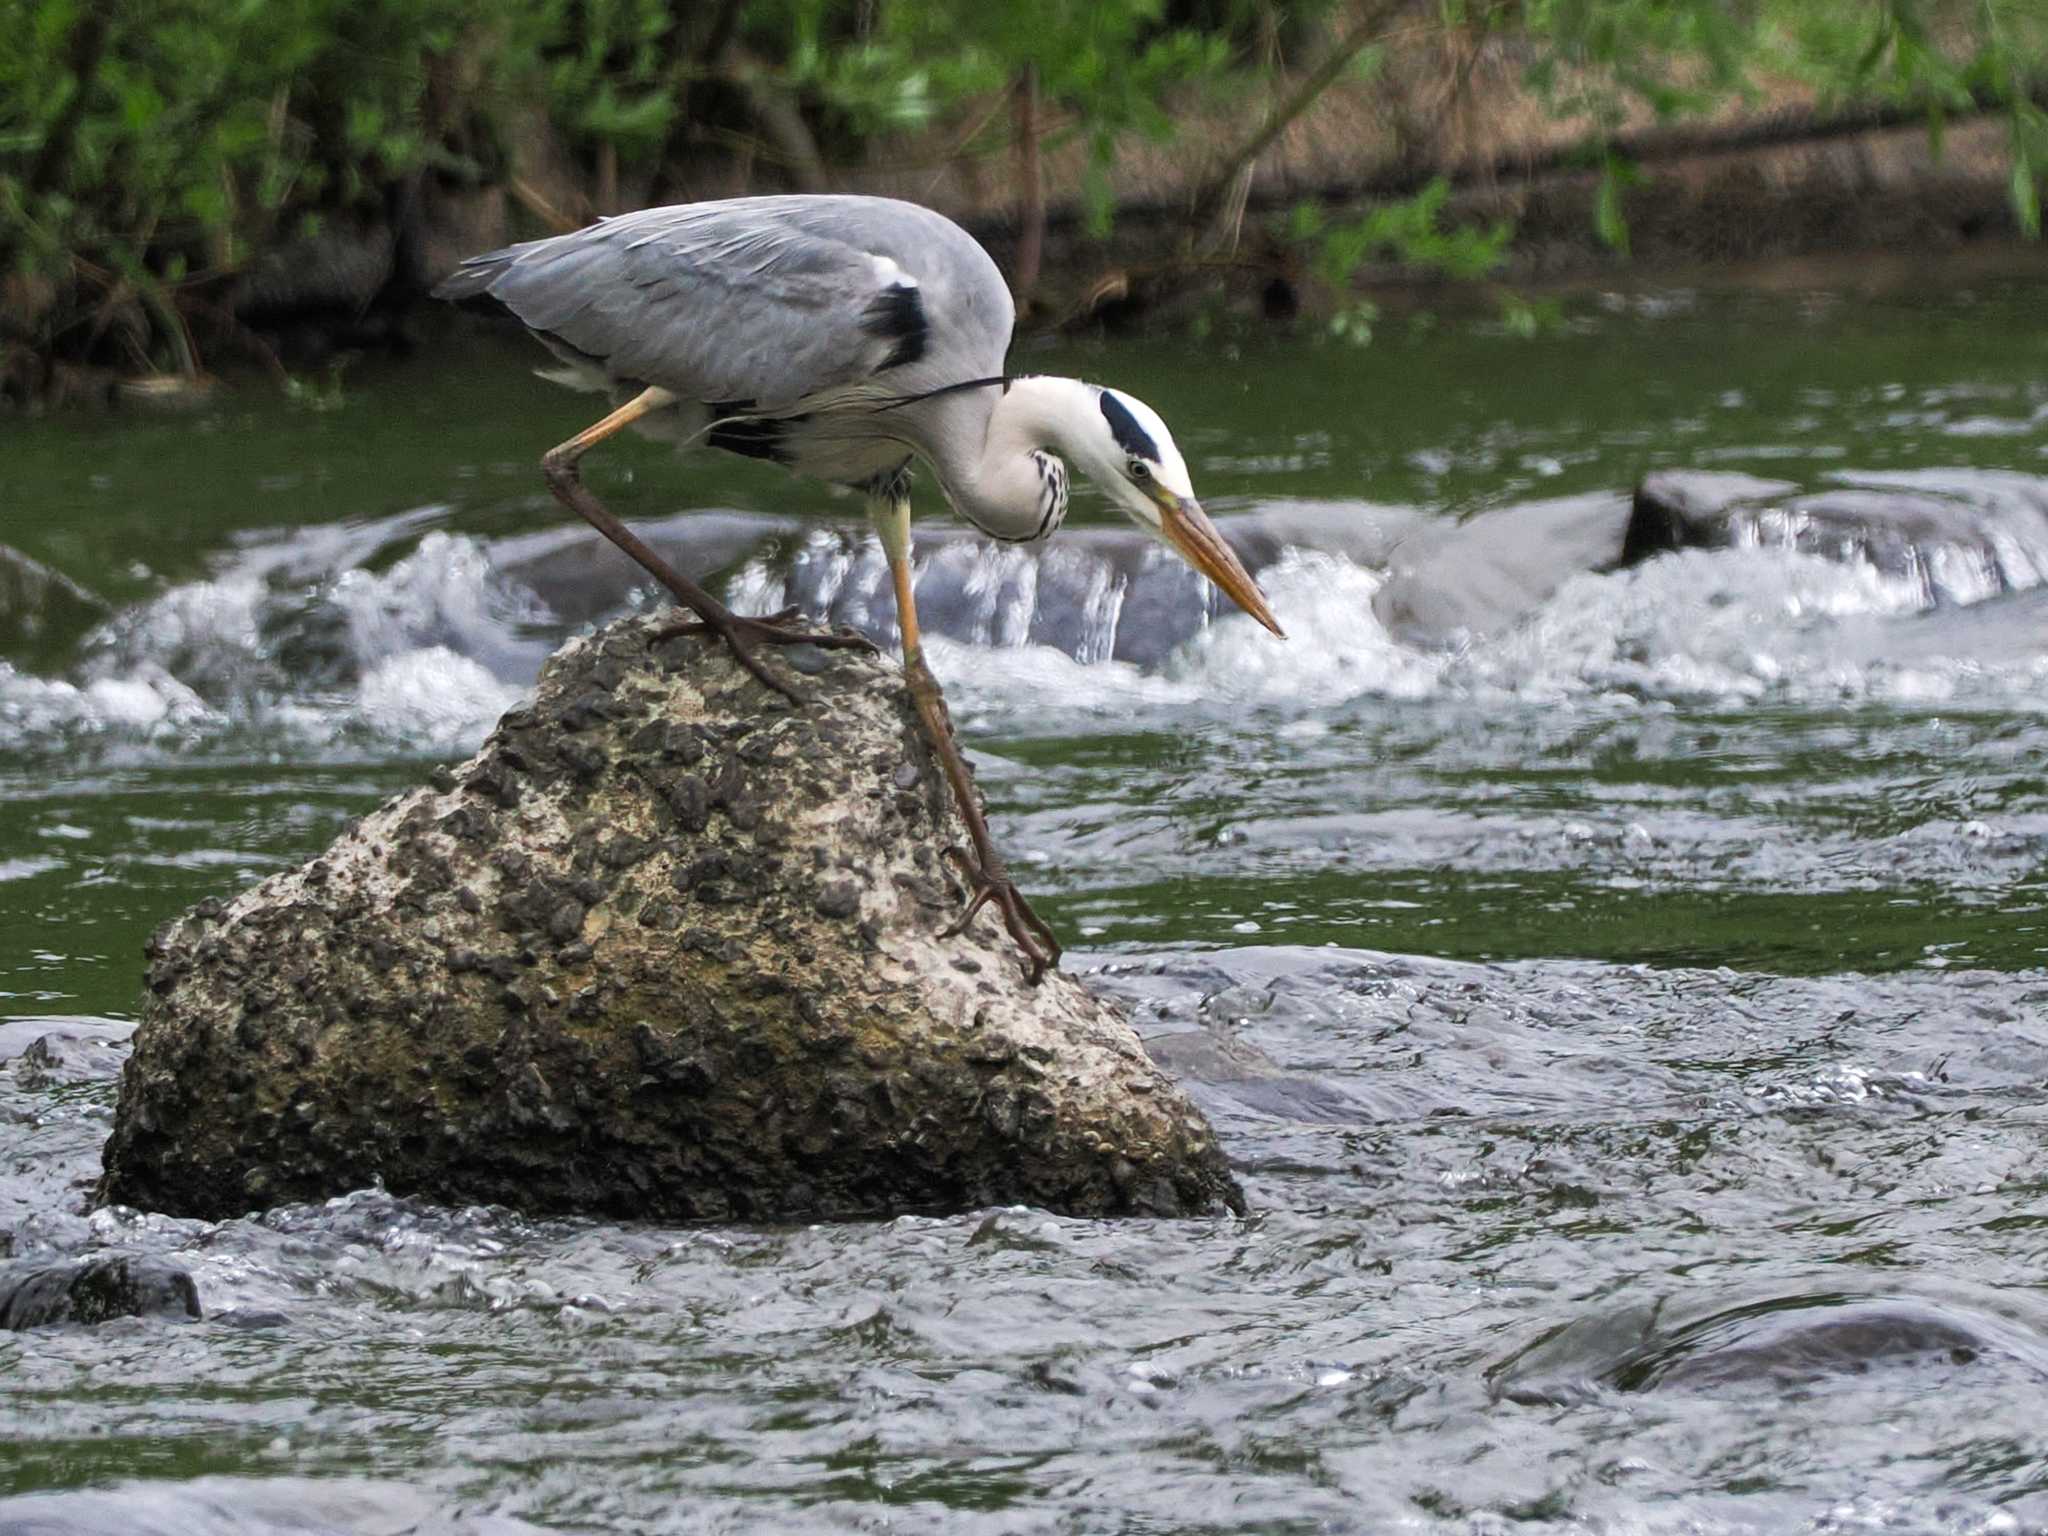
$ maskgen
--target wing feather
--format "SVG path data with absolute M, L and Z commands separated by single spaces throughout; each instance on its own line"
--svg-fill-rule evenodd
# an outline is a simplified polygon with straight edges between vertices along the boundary
M 932 349 L 932 298 L 951 304 L 972 322 L 974 357 L 959 360 L 985 372 L 999 369 L 1012 320 L 1007 291 L 989 258 L 962 230 L 922 208 L 865 198 L 759 198 L 654 209 L 606 220 L 584 230 L 470 258 L 435 293 L 465 304 L 501 305 L 564 354 L 594 362 L 616 381 L 658 385 L 685 398 L 780 408 L 926 358 Z

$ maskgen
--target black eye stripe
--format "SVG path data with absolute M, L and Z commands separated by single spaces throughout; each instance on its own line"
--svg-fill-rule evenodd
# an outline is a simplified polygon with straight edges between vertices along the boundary
M 1100 407 L 1118 446 L 1135 458 L 1155 460 L 1159 457 L 1158 447 L 1128 409 L 1111 391 L 1104 390 L 1100 397 Z

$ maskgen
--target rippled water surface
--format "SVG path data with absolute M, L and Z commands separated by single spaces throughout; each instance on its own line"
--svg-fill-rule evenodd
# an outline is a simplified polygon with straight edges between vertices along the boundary
M 309 855 L 352 817 L 474 745 L 564 634 L 642 600 L 622 565 L 574 563 L 532 464 L 584 407 L 524 375 L 527 353 L 475 338 L 438 357 L 352 369 L 338 398 L 288 407 L 252 386 L 182 416 L 0 424 L 0 538 L 89 590 L 0 658 L 0 1255 L 150 1252 L 190 1268 L 209 1319 L 0 1334 L 0 1492 L 161 1483 L 156 1507 L 181 1530 L 293 1509 L 350 1530 L 765 1531 L 2048 1530 L 2048 609 L 2015 602 L 1925 612 L 1925 587 L 1862 563 L 1768 547 L 1689 551 L 1566 581 L 1518 623 L 1429 650 L 1389 633 L 1372 606 L 1389 572 L 1349 549 L 1295 548 L 1262 574 L 1291 641 L 1225 617 L 1146 666 L 1023 644 L 938 643 L 933 656 L 1032 897 L 1214 1117 L 1257 1209 L 1248 1221 L 1092 1224 L 1019 1209 L 855 1227 L 654 1229 L 425 1208 L 375 1191 L 216 1225 L 83 1207 L 138 991 L 140 943 L 165 916 Z M 1734 469 L 1802 482 L 1920 470 L 2048 472 L 2048 287 L 2012 281 L 1892 302 L 1819 291 L 1733 298 L 1665 293 L 1573 301 L 1563 333 L 1525 342 L 1452 316 L 1357 349 L 1305 336 L 1047 348 L 1022 363 L 1126 384 L 1172 422 L 1212 510 L 1355 506 L 1357 518 L 1453 519 L 1542 499 L 1623 491 L 1655 467 Z M 592 485 L 629 519 L 721 508 L 704 535 L 734 592 L 764 599 L 795 560 L 862 557 L 732 513 L 856 518 L 857 507 L 757 470 L 627 444 L 589 461 Z

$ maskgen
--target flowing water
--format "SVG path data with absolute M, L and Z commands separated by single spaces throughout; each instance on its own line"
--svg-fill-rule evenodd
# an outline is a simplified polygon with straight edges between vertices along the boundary
M 1256 1208 L 1246 1221 L 1090 1223 L 1019 1209 L 841 1227 L 666 1229 L 437 1209 L 371 1191 L 214 1225 L 84 1206 L 152 926 L 318 850 L 349 819 L 475 744 L 563 635 L 649 596 L 617 565 L 565 578 L 533 460 L 584 407 L 526 376 L 528 352 L 476 339 L 285 401 L 251 386 L 178 417 L 0 423 L 0 538 L 92 591 L 0 660 L 0 1059 L 0 1257 L 148 1252 L 190 1269 L 209 1318 L 0 1333 L 0 1493 L 128 1487 L 129 1495 L 0 1506 L 0 1530 L 39 1511 L 71 1529 L 1068 1532 L 2048 1530 L 2048 609 L 2020 604 L 1923 615 L 1927 584 L 1781 547 L 1694 551 L 1568 581 L 1522 623 L 1442 651 L 1402 643 L 1373 614 L 1385 570 L 1322 549 L 1291 552 L 1263 576 L 1290 642 L 1226 617 L 1145 667 L 1026 644 L 934 647 L 996 817 L 1036 902 L 1214 1117 Z M 1928 469 L 2048 473 L 2048 287 L 2018 280 L 1884 301 L 1821 288 L 1742 298 L 1663 292 L 1573 302 L 1565 329 L 1532 342 L 1459 317 L 1392 326 L 1367 350 L 1299 335 L 1033 349 L 1020 363 L 1123 383 L 1171 421 L 1212 510 L 1331 501 L 1446 520 L 1544 498 L 1616 491 L 1658 466 L 1729 468 L 1802 481 Z M 591 484 L 629 519 L 703 508 L 855 519 L 857 507 L 761 470 L 627 443 L 590 460 Z M 732 590 L 764 600 L 802 535 L 724 557 Z

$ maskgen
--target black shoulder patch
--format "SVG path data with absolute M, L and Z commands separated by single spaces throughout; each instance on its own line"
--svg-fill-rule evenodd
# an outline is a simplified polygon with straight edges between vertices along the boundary
M 893 341 L 894 345 L 876 371 L 883 371 L 917 361 L 926 353 L 929 329 L 920 289 L 912 284 L 896 283 L 885 289 L 868 304 L 862 319 L 862 329 L 869 334 Z
M 1125 452 L 1152 462 L 1159 462 L 1158 447 L 1129 410 L 1111 390 L 1105 389 L 1100 394 L 1100 408 L 1107 421 L 1114 439 Z

